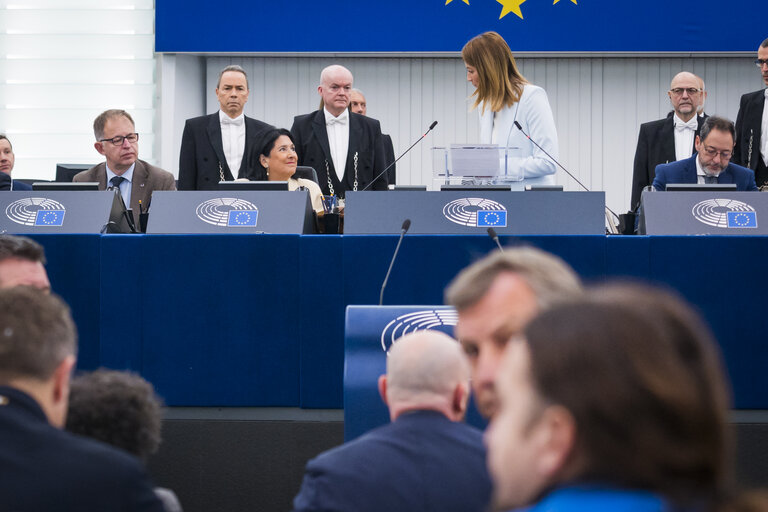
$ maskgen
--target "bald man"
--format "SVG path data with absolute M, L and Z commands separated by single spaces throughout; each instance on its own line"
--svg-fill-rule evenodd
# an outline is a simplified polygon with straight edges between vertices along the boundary
M 484 511 L 489 501 L 491 488 L 485 465 L 485 452 L 480 431 L 461 422 L 466 411 L 469 388 L 470 367 L 459 344 L 453 339 L 437 331 L 422 331 L 401 337 L 390 350 L 387 360 L 387 374 L 379 377 L 379 391 L 389 410 L 391 423 L 373 430 L 357 439 L 322 454 L 308 463 L 301 489 L 294 501 L 294 511 L 320 510 L 381 512 L 434 511 Z
M 385 168 L 380 121 L 348 111 L 353 83 L 352 73 L 345 67 L 333 64 L 322 71 L 317 91 L 322 99 L 322 108 L 312 113 L 296 116 L 291 129 L 299 159 L 298 165 L 313 167 L 317 173 L 320 187 L 324 195 L 334 195 L 343 199 L 347 191 L 359 191 L 367 187 L 373 190 L 387 190 L 387 175 L 379 176 Z
M 706 97 L 703 80 L 691 72 L 679 72 L 672 80 L 668 94 L 673 111 L 668 114 L 666 118 L 642 124 L 640 129 L 634 163 L 631 203 L 631 209 L 637 209 L 643 189 L 652 184 L 655 176 L 655 169 L 657 165 L 689 158 L 695 153 L 694 141 L 707 115 L 697 115 L 698 111 L 704 104 Z

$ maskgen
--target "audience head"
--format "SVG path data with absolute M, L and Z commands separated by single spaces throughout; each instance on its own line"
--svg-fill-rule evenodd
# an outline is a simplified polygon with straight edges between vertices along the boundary
M 353 77 L 351 72 L 345 67 L 338 65 L 331 65 L 322 70 L 318 88 L 318 92 L 322 99 L 322 104 L 326 110 L 334 116 L 338 117 L 349 105 L 351 91 L 353 83 Z
M 730 445 L 727 422 L 728 392 L 717 348 L 702 319 L 679 299 L 665 292 L 633 286 L 617 286 L 595 289 L 580 299 L 554 306 L 531 321 L 522 334 L 509 343 L 497 381 L 501 405 L 486 434 L 490 469 L 495 480 L 496 504 L 502 509 L 518 507 L 536 500 L 549 489 L 576 481 L 656 492 L 682 507 L 710 502 L 730 483 L 729 465 Z
M 484 109 L 489 107 L 491 111 L 497 112 L 518 102 L 523 92 L 523 88 L 527 81 L 519 71 L 511 51 L 505 40 L 497 32 L 486 32 L 471 39 L 462 50 L 462 58 L 465 64 L 467 72 L 467 79 L 476 89 L 473 95 L 475 99 L 473 109 L 482 104 Z
M 286 181 L 293 176 L 296 170 L 298 160 L 293 139 L 291 132 L 282 128 L 271 130 L 262 137 L 264 144 L 259 156 L 259 161 L 261 165 L 265 170 L 267 178 L 272 181 Z
M 15 161 L 15 157 L 11 142 L 5 134 L 0 134 L 0 172 L 10 175 L 13 169 Z
M 0 235 L 0 288 L 9 288 L 19 286 L 30 286 L 46 292 L 50 292 L 50 283 L 44 265 L 46 261 L 43 247 L 33 240 L 23 236 L 5 235 Z
M 674 76 L 671 82 L 668 94 L 673 110 L 680 119 L 687 122 L 697 114 L 699 108 L 703 106 L 706 95 L 701 78 L 689 72 L 683 71 Z
M 232 119 L 239 117 L 242 114 L 249 95 L 249 87 L 247 75 L 244 69 L 238 65 L 230 65 L 222 69 L 219 75 L 216 89 L 215 91 L 220 105 L 220 109 Z
M 158 450 L 161 439 L 161 402 L 150 383 L 138 375 L 129 372 L 100 369 L 96 371 L 77 376 L 72 380 L 66 428 L 70 432 L 95 439 L 122 449 L 145 461 Z
M 387 360 L 387 373 L 379 378 L 379 391 L 390 412 L 390 416 L 393 421 L 400 415 L 415 410 L 434 410 L 440 412 L 453 421 L 460 421 L 464 416 L 468 399 L 470 370 L 465 356 L 456 340 L 438 331 L 423 330 L 400 337 L 389 350 Z
M 67 305 L 58 297 L 30 287 L 0 289 L 0 385 L 10 386 L 26 393 L 36 400 L 53 426 L 62 427 L 66 417 L 70 374 L 75 363 L 76 345 L 76 330 Z
M 365 116 L 367 111 L 367 106 L 365 97 L 362 91 L 358 89 L 352 88 L 350 95 L 350 105 L 349 107 L 352 112 Z
M 108 168 L 116 174 L 120 175 L 129 169 L 134 163 L 138 157 L 138 144 L 139 134 L 135 132 L 135 125 L 133 119 L 126 111 L 118 109 L 111 109 L 103 112 L 94 120 L 93 129 L 96 140 L 94 147 L 100 154 L 105 156 Z
M 768 37 L 760 45 L 758 49 L 757 55 L 757 59 L 756 63 L 761 73 L 765 85 L 768 85 Z
M 698 153 L 697 157 L 703 169 L 709 173 L 716 175 L 723 171 L 728 166 L 732 154 L 735 142 L 735 130 L 734 125 L 730 120 L 716 116 L 709 116 L 701 126 L 700 135 L 696 135 L 695 146 Z
M 558 257 L 532 247 L 518 247 L 495 252 L 463 270 L 446 289 L 445 301 L 458 310 L 458 321 L 455 332 L 469 358 L 472 369 L 472 385 L 475 402 L 480 413 L 487 418 L 493 415 L 497 407 L 495 378 L 504 348 L 511 337 L 520 332 L 528 321 L 539 311 L 562 299 L 569 298 L 580 293 L 581 287 L 579 279 L 570 267 Z

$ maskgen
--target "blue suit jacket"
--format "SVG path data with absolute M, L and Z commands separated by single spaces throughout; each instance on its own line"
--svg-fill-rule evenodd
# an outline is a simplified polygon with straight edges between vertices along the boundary
M 144 469 L 138 460 L 126 453 L 96 441 L 76 436 L 50 425 L 40 406 L 29 396 L 13 388 L 0 386 L 0 511 L 48 512 L 115 511 L 127 512 L 131 511 L 162 512 L 163 506 L 156 496 Z
M 697 154 L 689 158 L 667 164 L 661 164 L 656 167 L 653 185 L 656 190 L 664 191 L 668 183 L 687 183 L 694 184 L 698 182 L 697 172 L 695 158 L 696 160 Z M 729 162 L 729 165 L 722 171 L 718 177 L 718 183 L 723 184 L 736 183 L 738 191 L 754 191 L 758 190 L 755 181 L 755 176 L 753 171 L 744 167 Z
M 394 422 L 371 431 L 357 439 L 322 454 L 308 463 L 300 492 L 294 500 L 294 511 L 331 511 L 402 512 L 415 511 L 466 512 L 486 510 L 490 500 L 491 486 L 485 463 L 485 452 L 480 431 L 463 423 L 452 422 L 442 414 L 434 411 L 418 411 L 402 415 Z

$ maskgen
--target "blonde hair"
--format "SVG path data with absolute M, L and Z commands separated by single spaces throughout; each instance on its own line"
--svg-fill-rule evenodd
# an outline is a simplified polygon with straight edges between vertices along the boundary
M 518 69 L 515 60 L 509 47 L 505 40 L 496 32 L 486 32 L 471 39 L 462 50 L 462 58 L 466 64 L 475 68 L 478 74 L 478 87 L 473 94 L 475 101 L 472 108 L 477 108 L 481 103 L 483 112 L 487 105 L 492 112 L 497 112 L 518 102 L 523 92 L 524 85 L 528 82 Z

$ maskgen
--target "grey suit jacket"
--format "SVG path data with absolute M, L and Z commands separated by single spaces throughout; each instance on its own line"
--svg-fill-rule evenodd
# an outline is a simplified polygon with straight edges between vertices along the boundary
M 129 207 L 135 212 L 134 217 L 139 214 L 139 200 L 142 205 L 142 211 L 146 212 L 149 208 L 153 191 L 158 190 L 164 191 L 169 190 L 176 190 L 175 179 L 171 173 L 137 158 L 133 174 L 131 193 L 131 203 Z M 103 162 L 74 176 L 73 182 L 99 182 L 99 190 L 106 190 L 107 186 L 106 173 L 106 163 Z

